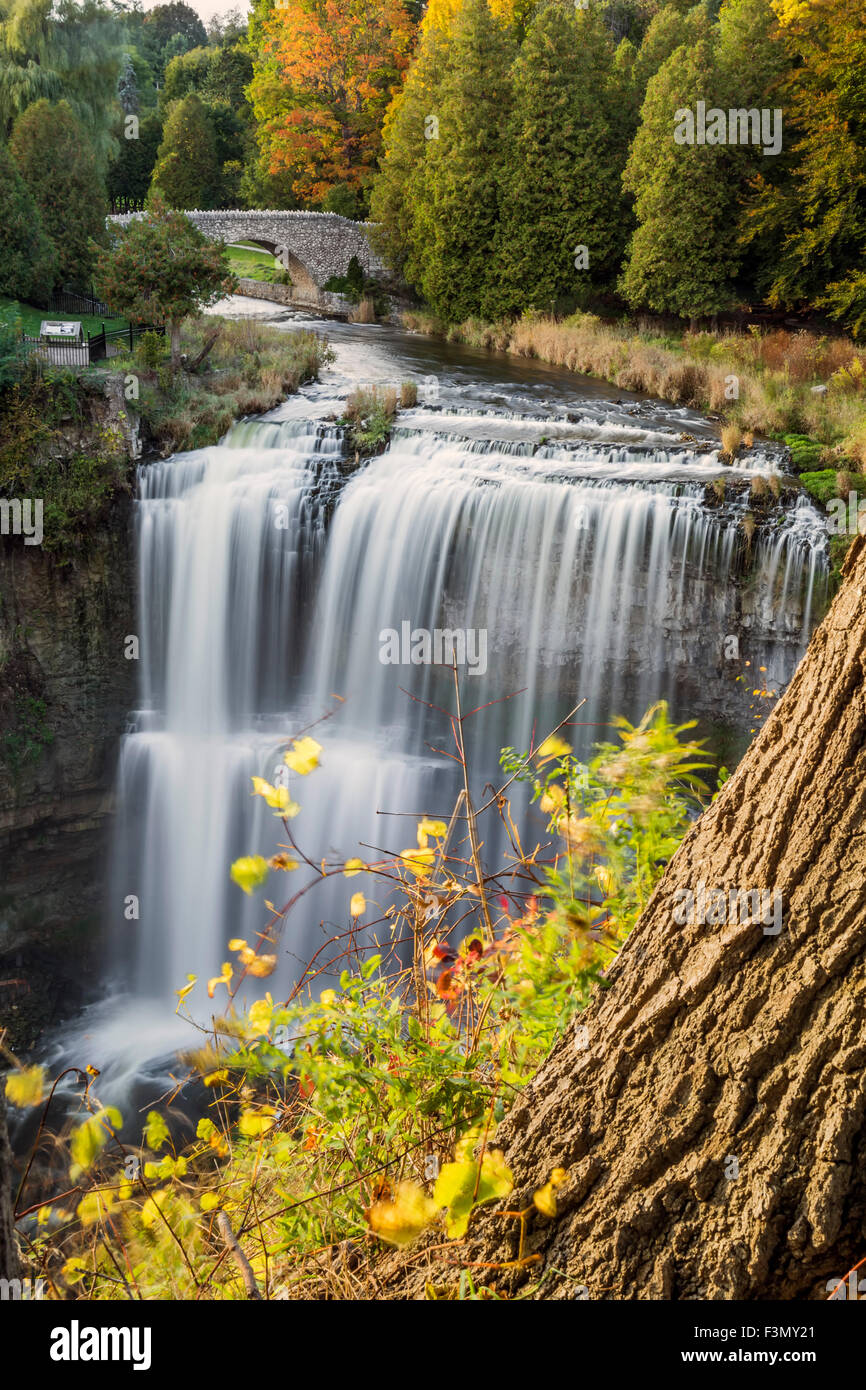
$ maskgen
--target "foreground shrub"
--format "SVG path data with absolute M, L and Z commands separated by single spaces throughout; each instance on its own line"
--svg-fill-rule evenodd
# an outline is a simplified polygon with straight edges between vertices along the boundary
M 477 1205 L 509 1195 L 513 1179 L 495 1145 L 496 1126 L 591 994 L 638 918 L 698 806 L 705 757 L 659 704 L 637 726 L 618 720 L 618 741 L 601 745 L 587 764 L 576 759 L 558 731 L 529 751 L 503 750 L 503 788 L 476 812 L 463 792 L 449 823 L 422 817 L 413 843 L 394 857 L 311 862 L 298 848 L 289 822 L 300 809 L 287 788 L 253 778 L 253 788 L 284 822 L 288 853 L 236 860 L 231 876 L 246 893 L 262 891 L 269 914 L 256 943 L 229 940 L 223 971 L 207 985 L 215 1010 L 212 1027 L 186 1060 L 210 1101 L 193 1143 L 178 1151 L 163 1113 L 151 1111 L 139 1146 L 121 1141 L 121 1116 L 97 1101 L 98 1079 L 78 1073 L 83 1115 L 67 1139 L 71 1168 L 56 1197 L 25 1176 L 18 1210 L 31 1216 L 30 1263 L 55 1297 L 116 1298 L 119 1280 L 133 1298 L 239 1298 L 259 1289 L 271 1296 L 368 1296 L 384 1246 L 407 1244 L 433 1229 L 436 1239 L 460 1241 Z M 266 993 L 242 1013 L 233 1002 L 243 981 L 272 975 L 280 934 L 293 909 L 323 876 L 346 878 L 346 919 L 328 958 L 320 953 L 282 1004 Z M 482 866 L 475 827 L 481 816 L 497 815 L 514 830 L 504 788 L 523 781 L 548 826 L 542 844 L 490 875 Z M 20 1107 L 45 1104 L 47 1081 L 42 1069 L 20 1067 L 8 1079 L 9 1100 Z M 296 740 L 284 759 L 297 777 L 313 774 L 324 751 L 309 735 Z M 551 1215 L 564 1171 L 554 1170 L 533 1201 Z M 307 877 L 278 909 L 282 875 Z M 192 975 L 178 990 L 180 1010 L 196 980 Z M 379 942 L 362 923 L 378 918 Z

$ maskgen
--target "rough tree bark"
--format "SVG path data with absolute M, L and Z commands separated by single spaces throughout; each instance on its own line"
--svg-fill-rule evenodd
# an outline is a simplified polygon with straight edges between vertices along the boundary
M 19 1273 L 18 1255 L 14 1232 L 12 1178 L 12 1156 L 8 1137 L 6 1113 L 5 1078 L 0 1074 L 0 1279 L 16 1279 Z
M 536 1297 L 606 1299 L 826 1299 L 828 1280 L 842 1278 L 866 1253 L 866 541 L 855 539 L 845 567 L 846 580 L 783 698 L 736 772 L 681 845 L 610 974 L 612 983 L 577 1021 L 588 1027 L 588 1046 L 582 1049 L 573 1026 L 497 1133 L 516 1178 L 507 1209 L 525 1208 L 556 1165 L 568 1169 L 554 1219 L 531 1214 L 523 1253 L 542 1257 L 517 1269 L 478 1269 L 478 1274 L 504 1292 L 542 1283 Z M 701 879 L 708 888 L 777 890 L 782 896 L 783 926 L 775 937 L 758 924 L 676 925 L 677 889 L 696 890 Z M 417 1260 L 393 1275 L 403 1298 L 419 1294 L 426 1279 L 454 1283 L 454 1263 L 516 1260 L 518 1223 L 494 1208 L 475 1214 L 467 1243 L 445 1267 Z

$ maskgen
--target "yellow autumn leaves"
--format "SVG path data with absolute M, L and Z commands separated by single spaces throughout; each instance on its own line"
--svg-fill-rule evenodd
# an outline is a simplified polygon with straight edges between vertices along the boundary
M 557 1214 L 556 1189 L 566 1181 L 567 1173 L 565 1169 L 557 1167 L 552 1172 L 548 1182 L 533 1194 L 533 1203 L 537 1210 L 549 1218 L 555 1218 Z
M 370 1229 L 384 1241 L 397 1246 L 410 1244 L 444 1212 L 445 1227 L 448 1238 L 459 1239 L 465 1234 L 472 1211 L 476 1205 L 507 1196 L 513 1188 L 513 1177 L 500 1150 L 484 1153 L 480 1162 L 466 1156 L 478 1138 L 473 1132 L 458 1145 L 455 1160 L 443 1166 L 436 1181 L 432 1199 L 414 1181 L 399 1182 L 389 1197 L 373 1204 L 366 1213 Z
M 252 781 L 254 790 L 252 794 L 261 796 L 269 807 L 273 808 L 277 817 L 292 818 L 299 813 L 300 807 L 291 797 L 287 787 L 273 785 L 262 777 L 252 776 Z
M 20 1108 L 32 1107 L 41 1103 L 43 1097 L 45 1080 L 45 1069 L 37 1065 L 12 1071 L 6 1078 L 6 1096 L 9 1102 Z
M 438 851 L 448 832 L 445 822 L 424 816 L 418 823 L 415 846 L 402 850 L 396 858 L 397 868 L 418 880 L 430 877 Z M 298 867 L 298 862 L 284 852 L 267 859 L 261 855 L 242 856 L 232 863 L 229 875 L 245 894 L 251 895 L 266 882 L 271 869 L 290 871 Z M 300 809 L 285 786 L 272 784 L 262 777 L 252 776 L 253 795 L 260 796 L 279 818 L 293 818 Z M 322 746 L 313 738 L 307 736 L 294 740 L 282 760 L 297 775 L 306 776 L 318 766 Z M 275 958 L 253 951 L 244 941 L 229 944 L 241 953 L 241 962 L 247 972 L 259 976 L 266 976 L 276 966 Z M 355 922 L 366 914 L 368 906 L 365 894 L 359 890 L 350 897 L 349 915 Z M 342 871 L 347 880 L 370 869 L 362 859 L 354 857 L 345 861 Z M 232 976 L 231 963 L 225 963 L 220 974 L 208 981 L 208 993 L 210 998 L 220 983 L 230 984 Z M 182 1002 L 196 981 L 190 976 L 188 986 L 177 992 Z M 326 868 L 324 859 L 321 869 L 324 877 Z
M 240 961 L 247 973 L 257 978 L 265 978 L 276 968 L 277 956 L 257 952 L 247 944 L 245 940 L 238 938 L 234 938 L 228 942 L 229 949 L 238 953 Z
M 267 880 L 269 869 L 290 871 L 298 867 L 297 861 L 284 853 L 279 853 L 267 860 L 261 855 L 242 856 L 231 865 L 230 878 L 249 896 Z M 287 786 L 272 784 L 262 777 L 252 776 L 253 795 L 260 796 L 279 819 L 291 819 L 299 813 L 301 807 L 291 796 Z M 318 766 L 322 747 L 315 739 L 307 736 L 292 741 L 292 748 L 284 754 L 283 763 L 298 775 L 305 776 Z
M 265 882 L 268 876 L 268 865 L 264 856 L 243 856 L 232 864 L 230 874 L 233 881 L 248 895 Z
M 501 1150 L 484 1151 L 479 1162 L 470 1155 L 477 1138 L 477 1131 L 473 1131 L 458 1144 L 454 1161 L 443 1166 L 436 1181 L 432 1198 L 417 1184 L 408 1180 L 399 1182 L 388 1196 L 375 1202 L 366 1213 L 367 1222 L 374 1234 L 387 1243 L 398 1246 L 409 1245 L 428 1228 L 443 1217 L 447 1238 L 460 1240 L 466 1233 L 472 1212 L 480 1204 L 508 1197 L 513 1188 L 513 1177 Z M 567 1170 L 557 1166 L 546 1183 L 533 1194 L 533 1206 L 541 1214 L 553 1220 L 558 1214 L 556 1191 L 567 1181 Z M 526 1212 L 510 1214 L 525 1218 Z
M 284 762 L 290 769 L 303 776 L 307 775 L 319 765 L 319 755 L 323 747 L 314 739 L 308 736 L 294 741 L 292 749 L 284 754 Z
M 557 783 L 550 783 L 538 802 L 541 810 L 550 817 L 552 825 L 564 839 L 570 851 L 583 856 L 590 856 L 601 852 L 605 845 L 605 835 L 603 829 L 592 816 L 577 816 L 569 810 L 565 786 Z M 571 753 L 571 745 L 553 734 L 545 739 L 536 752 L 535 757 L 539 766 L 556 758 L 562 758 Z
M 398 865 L 420 880 L 429 877 L 436 859 L 437 845 L 430 846 L 430 837 L 437 841 L 444 839 L 447 834 L 447 825 L 442 821 L 432 820 L 425 817 L 419 822 L 417 832 L 417 848 L 411 848 L 401 851 L 398 861 Z
M 277 955 L 254 950 L 243 938 L 232 938 L 228 943 L 229 950 L 236 952 L 244 973 L 257 978 L 265 978 L 273 972 L 277 964 Z M 223 962 L 220 975 L 210 978 L 207 987 L 208 997 L 213 998 L 216 987 L 221 984 L 230 985 L 235 973 L 231 962 Z M 195 984 L 195 977 L 189 977 L 192 983 L 177 993 L 183 998 Z
M 572 752 L 571 745 L 556 735 L 550 735 L 544 740 L 536 751 L 534 756 L 539 765 L 556 758 L 564 757 Z

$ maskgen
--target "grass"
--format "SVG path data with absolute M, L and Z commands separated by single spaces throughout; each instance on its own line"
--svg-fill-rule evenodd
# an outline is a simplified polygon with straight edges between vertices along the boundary
M 241 245 L 229 245 L 227 249 L 231 269 L 237 276 L 267 282 L 291 283 L 290 277 L 273 254 L 263 250 Z
M 563 320 L 531 313 L 514 322 L 486 323 L 473 318 L 459 325 L 446 325 L 424 311 L 403 314 L 404 327 L 474 346 L 501 350 L 606 380 L 615 386 L 720 415 L 729 427 L 782 440 L 795 436 L 796 448 L 791 444 L 795 469 L 803 461 L 858 470 L 866 464 L 866 353 L 847 338 L 822 336 L 806 331 L 688 332 L 662 331 L 650 320 L 608 322 L 581 312 Z
M 28 336 L 39 336 L 42 321 L 49 318 L 53 321 L 80 322 L 85 333 L 94 334 L 101 332 L 103 325 L 109 330 L 127 328 L 128 320 L 121 318 L 105 318 L 89 315 L 79 315 L 55 312 L 39 308 L 4 296 L 0 296 L 0 314 L 19 319 L 23 333 Z
M 388 441 L 398 405 L 398 393 L 394 388 L 358 387 L 348 396 L 345 412 L 340 422 L 346 427 L 351 447 L 360 455 L 364 456 L 380 452 Z
M 824 505 L 836 497 L 847 502 L 851 491 L 858 493 L 858 498 L 866 495 L 866 474 L 853 474 L 832 469 L 827 469 L 802 473 L 800 477 L 800 482 L 813 499 Z
M 167 358 L 154 366 L 132 359 L 114 359 L 112 368 L 136 372 L 141 380 L 140 412 L 146 433 L 163 453 L 203 447 L 218 442 L 236 419 L 269 411 L 305 382 L 313 379 L 330 360 L 330 349 L 318 335 L 306 330 L 285 332 L 252 320 L 227 321 L 213 316 L 188 321 L 183 325 L 181 349 L 193 361 L 217 326 L 220 336 L 199 372 L 172 374 Z

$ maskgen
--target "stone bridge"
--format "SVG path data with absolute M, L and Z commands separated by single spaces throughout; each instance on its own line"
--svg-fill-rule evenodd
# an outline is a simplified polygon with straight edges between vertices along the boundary
M 324 212 L 249 210 L 224 210 L 208 211 L 190 210 L 185 214 L 209 239 L 226 243 L 241 243 L 259 246 L 277 256 L 290 274 L 298 297 L 315 303 L 319 301 L 321 288 L 330 277 L 344 275 L 354 254 L 368 274 L 387 275 L 384 265 L 373 251 L 368 239 L 370 224 L 352 221 L 337 214 Z M 133 213 L 109 217 L 110 222 L 123 226 L 143 214 Z

